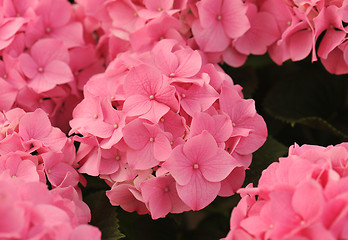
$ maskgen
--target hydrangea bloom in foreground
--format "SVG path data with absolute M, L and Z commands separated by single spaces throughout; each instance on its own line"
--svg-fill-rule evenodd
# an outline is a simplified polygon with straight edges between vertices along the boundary
M 80 164 L 79 172 L 103 178 L 112 188 L 107 193 L 111 203 L 129 211 L 136 211 L 141 214 L 150 213 L 154 219 L 166 216 L 169 212 L 176 213 L 189 210 L 200 210 L 207 206 L 218 196 L 231 196 L 243 183 L 245 172 L 251 162 L 252 154 L 266 141 L 267 131 L 263 118 L 257 114 L 253 99 L 244 100 L 240 85 L 235 85 L 232 80 L 219 66 L 206 62 L 199 51 L 193 50 L 188 46 L 175 40 L 164 39 L 153 45 L 153 49 L 141 53 L 129 51 L 120 55 L 111 62 L 103 74 L 96 75 L 87 82 L 84 89 L 84 100 L 73 110 L 73 118 L 70 122 L 72 129 L 69 133 L 77 133 L 83 135 L 74 139 L 82 143 L 77 153 L 77 160 Z
M 237 207 L 233 209 L 230 223 L 231 229 L 225 240 L 248 239 L 316 239 L 331 240 L 348 238 L 348 173 L 347 169 L 348 155 L 348 143 L 344 143 L 334 146 L 325 147 L 307 145 L 299 146 L 295 145 L 290 148 L 288 157 L 280 158 L 278 162 L 271 164 L 262 174 L 257 188 L 248 187 L 240 190 L 242 198 Z
M 0 176 L 0 238 L 5 240 L 16 239 L 49 239 L 72 240 L 81 240 L 79 239 L 94 240 L 101 239 L 101 233 L 98 228 L 92 226 L 87 224 L 90 220 L 90 213 L 87 205 L 81 200 L 73 187 L 59 188 L 49 191 L 44 183 L 38 182 L 26 182 L 19 178 L 14 178 L 3 172 Z

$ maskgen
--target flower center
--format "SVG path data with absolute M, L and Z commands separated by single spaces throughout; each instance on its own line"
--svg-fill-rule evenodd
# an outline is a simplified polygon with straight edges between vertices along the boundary
M 194 164 L 193 167 L 194 169 L 198 169 L 199 167 L 199 165 L 198 164 Z
M 218 21 L 221 21 L 222 20 L 222 16 L 220 15 L 218 15 L 217 18 Z
M 37 71 L 41 73 L 42 71 L 43 73 L 43 68 L 42 67 L 38 67 Z

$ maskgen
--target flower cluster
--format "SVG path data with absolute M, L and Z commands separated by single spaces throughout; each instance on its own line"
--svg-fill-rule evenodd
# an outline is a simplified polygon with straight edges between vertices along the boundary
M 54 126 L 58 126 L 66 133 L 69 129 L 68 122 L 71 118 L 71 111 L 82 98 L 81 90 L 84 84 L 92 74 L 104 71 L 102 64 L 98 59 L 95 48 L 95 41 L 84 36 L 83 24 L 79 20 L 72 5 L 66 0 L 28 0 L 24 1 L 2 1 L 0 12 L 0 50 L 1 54 L 0 69 L 0 110 L 7 111 L 14 107 L 19 107 L 29 112 L 33 111 L 38 108 L 44 109 L 48 114 Z
M 82 201 L 73 187 L 59 188 L 49 191 L 44 183 L 38 182 L 28 182 L 18 178 L 12 178 L 6 172 L 0 173 L 0 210 L 1 214 L 0 223 L 0 239 L 48 239 L 77 240 L 81 239 L 94 240 L 101 239 L 101 233 L 97 228 L 87 224 L 90 220 L 90 212 L 88 206 Z
M 263 144 L 267 135 L 266 125 L 261 116 L 256 113 L 254 101 L 243 99 L 240 85 L 234 85 L 231 79 L 218 66 L 207 62 L 201 57 L 200 52 L 171 39 L 164 39 L 155 44 L 151 51 L 122 53 L 110 63 L 105 73 L 93 76 L 86 84 L 84 90 L 84 100 L 73 110 L 73 118 L 70 122 L 71 132 L 83 135 L 74 138 L 82 143 L 77 153 L 77 159 L 80 163 L 79 171 L 93 176 L 99 175 L 113 187 L 107 194 L 112 204 L 119 205 L 127 211 L 150 212 L 153 218 L 163 217 L 170 212 L 181 212 L 185 210 L 200 210 L 214 200 L 216 196 L 230 196 L 240 187 L 244 179 L 245 170 L 250 164 L 253 152 Z
M 53 188 L 60 187 L 77 187 L 80 178 L 79 174 L 75 168 L 77 168 L 75 149 L 72 139 L 67 138 L 65 134 L 58 128 L 52 127 L 47 115 L 42 109 L 38 109 L 33 112 L 26 113 L 21 109 L 15 108 L 11 110 L 0 114 L 0 172 L 6 172 L 13 177 L 17 177 L 29 182 L 41 182 L 46 183 L 46 179 Z
M 294 146 L 290 147 L 289 156 L 284 158 L 280 158 L 278 162 L 271 164 L 262 174 L 257 188 L 248 187 L 240 190 L 242 198 L 237 207 L 232 211 L 231 222 L 231 229 L 226 239 L 324 239 L 347 239 L 348 201 L 348 174 L 347 170 L 348 154 L 348 143 L 343 143 L 338 145 L 325 148 L 313 145 Z
M 211 59 L 220 59 L 233 66 L 241 66 L 249 54 L 263 54 L 268 53 L 274 62 L 281 64 L 287 60 L 298 61 L 304 59 L 312 52 L 312 61 L 316 61 L 318 56 L 329 73 L 342 74 L 348 73 L 347 37 L 348 7 L 347 2 L 342 0 L 336 1 L 313 0 L 307 1 L 285 0 L 246 1 L 238 0 L 231 1 L 223 0 L 203 0 L 197 2 L 191 9 L 194 16 L 191 27 L 194 39 L 198 46 L 209 55 Z

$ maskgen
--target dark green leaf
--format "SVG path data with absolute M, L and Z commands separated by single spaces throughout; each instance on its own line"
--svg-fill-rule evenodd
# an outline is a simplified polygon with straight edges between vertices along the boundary
M 88 205 L 90 207 L 91 213 L 92 218 L 90 224 L 96 226 L 101 230 L 102 234 L 102 240 L 117 240 L 125 237 L 125 235 L 120 232 L 119 227 L 119 221 L 117 217 L 117 207 L 112 206 L 109 201 L 106 195 L 105 191 L 99 191 L 87 195 L 84 200 Z

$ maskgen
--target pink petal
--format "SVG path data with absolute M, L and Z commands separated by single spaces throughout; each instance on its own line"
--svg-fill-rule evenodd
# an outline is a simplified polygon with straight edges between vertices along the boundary
M 230 0 L 224 0 L 221 8 L 222 14 L 221 12 L 222 19 L 221 19 L 223 26 L 224 30 L 228 36 L 228 37 L 233 38 L 237 38 L 243 35 L 250 27 L 249 19 L 246 15 L 247 8 L 245 4 L 244 4 L 242 0 L 228 1 Z
M 245 175 L 245 171 L 244 167 L 237 167 L 232 170 L 232 172 L 222 181 L 221 182 L 221 187 L 219 192 L 218 195 L 223 197 L 227 197 L 233 195 L 242 185 L 244 181 Z
M 42 39 L 36 42 L 32 47 L 30 53 L 33 58 L 40 67 L 44 67 L 50 62 L 54 60 L 59 60 L 63 62 L 68 63 L 69 61 L 69 54 L 67 49 L 63 46 L 63 42 L 58 40 L 52 39 L 47 39 L 49 38 L 45 39 Z
M 181 185 L 186 185 L 190 182 L 193 172 L 192 161 L 188 160 L 183 151 L 183 145 L 178 145 L 178 146 L 174 148 L 169 158 L 164 162 L 162 166 L 169 171 L 177 183 Z
M 11 109 L 15 100 L 17 96 L 18 91 L 11 85 L 7 82 L 0 78 L 0 109 L 3 110 L 7 111 Z
M 101 234 L 100 230 L 96 227 L 86 224 L 81 224 L 74 228 L 70 234 L 70 240 L 96 240 L 101 239 Z
M 280 34 L 275 18 L 270 13 L 264 12 L 259 12 L 252 18 L 251 23 L 251 28 L 242 36 L 235 41 L 235 46 L 238 51 L 246 55 L 253 54 L 261 55 L 266 53 L 267 47 L 280 38 Z
M 123 108 L 127 115 L 132 116 L 137 116 L 142 115 L 148 112 L 149 112 L 152 107 L 151 101 L 150 101 L 149 97 L 142 95 L 133 95 L 129 97 L 128 97 L 124 103 Z
M 197 50 L 193 51 L 187 49 L 183 49 L 175 52 L 175 55 L 178 57 L 180 65 L 176 68 L 175 74 L 176 76 L 187 77 L 191 77 L 198 73 L 202 66 L 202 60 L 201 56 Z
M 32 113 L 28 113 L 21 118 L 19 124 L 19 134 L 23 139 L 23 140 L 27 141 L 33 138 L 34 139 L 41 140 L 39 139 L 44 139 L 49 135 L 52 130 L 52 127 L 47 115 L 42 109 L 37 109 L 36 111 Z
M 144 114 L 140 116 L 140 118 L 149 120 L 151 122 L 155 124 L 157 124 L 159 121 L 161 117 L 167 113 L 170 109 L 168 106 L 153 100 L 154 101 L 150 101 L 151 105 L 151 107 L 149 111 Z
M 183 202 L 189 206 L 192 210 L 197 211 L 202 209 L 211 203 L 216 197 L 220 189 L 220 182 L 215 183 L 207 181 L 202 176 L 199 171 L 196 171 L 196 174 L 193 174 L 189 183 L 184 186 L 177 184 L 177 189 L 179 197 L 183 200 Z
M 135 150 L 139 150 L 145 147 L 146 144 L 148 144 L 150 138 L 150 134 L 147 129 L 143 124 L 143 122 L 139 119 L 135 119 L 126 125 L 123 129 L 123 136 L 125 141 L 128 146 Z
M 157 219 L 165 216 L 171 211 L 172 207 L 171 200 L 169 194 L 169 190 L 170 182 L 171 178 L 165 177 L 156 177 L 142 182 L 140 187 L 141 189 L 142 195 L 146 204 L 147 204 L 150 211 L 153 219 Z
M 223 26 L 220 22 L 215 25 L 211 26 L 207 28 L 203 28 L 200 24 L 198 20 L 197 20 L 193 22 L 192 29 L 193 34 L 196 41 L 200 48 L 201 49 L 206 52 L 221 52 L 225 50 L 231 42 L 231 40 L 226 34 Z
M 163 134 L 158 134 L 154 140 L 154 155 L 156 159 L 160 161 L 164 161 L 169 158 L 170 154 L 171 154 L 172 150 L 169 139 Z
M 191 163 L 191 167 L 195 164 L 205 164 L 215 157 L 218 149 L 216 141 L 214 139 L 211 134 L 206 131 L 203 131 L 203 133 L 199 135 L 195 136 L 191 138 L 184 144 L 183 151 L 186 157 Z
M 82 46 L 84 44 L 83 33 L 83 27 L 81 23 L 79 22 L 72 22 L 64 26 L 53 29 L 51 33 L 48 35 L 53 38 L 59 40 L 61 40 L 66 48 L 70 48 Z
M 134 95 L 143 95 L 149 97 L 157 92 L 161 87 L 163 82 L 161 73 L 156 69 L 147 65 L 140 65 L 131 69 L 126 78 L 124 84 L 124 90 L 127 96 Z
M 145 147 L 140 150 L 135 150 L 129 149 L 127 152 L 127 158 L 129 166 L 133 169 L 145 170 L 154 167 L 159 164 L 159 162 L 154 156 L 153 148 L 153 144 L 149 142 L 148 144 L 144 146 Z
M 292 205 L 295 211 L 301 216 L 304 221 L 312 221 L 317 219 L 321 214 L 323 210 L 324 202 L 323 190 L 321 186 L 317 182 L 311 181 L 306 181 L 301 183 L 301 184 L 297 186 L 292 199 Z
M 29 78 L 34 78 L 38 73 L 38 65 L 30 55 L 26 53 L 24 53 L 19 56 L 19 61 L 20 67 L 24 74 Z
M 197 3 L 197 6 L 199 14 L 199 18 L 201 26 L 204 28 L 212 27 L 212 25 L 216 25 L 218 21 L 217 17 L 221 15 L 223 0 L 204 0 Z
M 40 4 L 36 10 L 38 14 L 42 16 L 45 23 L 45 24 L 54 28 L 57 27 L 67 24 L 71 17 L 72 9 L 71 5 L 69 2 L 58 0 L 60 1 L 54 0 L 46 0 L 48 1 L 40 2 Z
M 307 30 L 306 28 L 295 33 L 289 37 L 288 41 L 288 45 L 290 56 L 290 58 L 294 61 L 298 61 L 303 59 L 308 56 L 313 47 L 313 43 L 312 38 L 313 40 L 313 34 L 312 32 Z
M 324 59 L 326 59 L 327 58 L 329 53 L 342 43 L 345 38 L 346 35 L 345 32 L 341 31 L 337 31 L 333 29 L 327 29 L 325 34 L 320 44 L 318 51 L 318 56 Z

